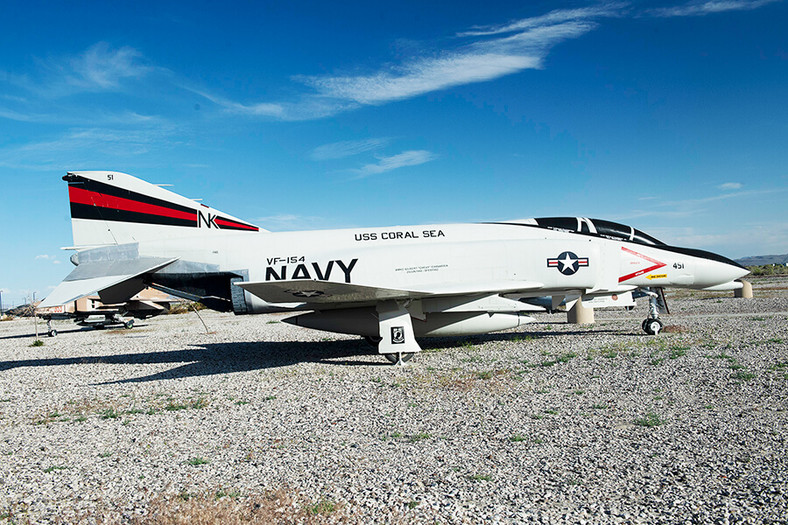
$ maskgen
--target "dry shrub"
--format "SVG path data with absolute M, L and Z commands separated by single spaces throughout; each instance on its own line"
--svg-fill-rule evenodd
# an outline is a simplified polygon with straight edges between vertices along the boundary
M 105 508 L 78 517 L 80 522 L 90 522 L 106 525 L 125 523 L 136 525 L 226 525 L 287 524 L 322 524 L 353 523 L 344 506 L 325 499 L 313 503 L 291 491 L 280 489 L 266 494 L 234 497 L 218 497 L 216 493 L 160 495 L 149 502 L 143 512 L 128 516 L 121 516 L 119 511 Z
M 199 311 L 207 309 L 207 307 L 201 303 L 197 302 L 193 302 L 183 301 L 185 302 L 176 303 L 172 305 L 169 309 L 167 313 L 170 314 L 182 314 L 189 313 L 195 310 Z
M 434 388 L 436 381 L 439 388 L 447 390 L 453 390 L 461 392 L 468 392 L 472 390 L 482 389 L 493 393 L 508 389 L 513 376 L 509 370 L 497 369 L 498 370 L 475 372 L 467 372 L 443 374 L 436 376 L 432 381 L 422 385 L 428 388 Z

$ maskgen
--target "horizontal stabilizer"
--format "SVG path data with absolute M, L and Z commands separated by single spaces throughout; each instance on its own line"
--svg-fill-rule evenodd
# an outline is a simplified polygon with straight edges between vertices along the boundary
M 39 306 L 41 308 L 62 305 L 76 300 L 82 297 L 109 289 L 122 290 L 130 290 L 137 287 L 123 286 L 126 282 L 158 270 L 172 263 L 178 259 L 146 258 L 139 258 L 125 261 L 114 261 L 110 264 L 99 262 L 85 262 L 76 267 L 64 281 L 53 290 Z M 105 302 L 122 302 L 123 297 L 119 296 Z M 125 299 L 129 298 L 141 290 L 141 288 L 132 292 Z

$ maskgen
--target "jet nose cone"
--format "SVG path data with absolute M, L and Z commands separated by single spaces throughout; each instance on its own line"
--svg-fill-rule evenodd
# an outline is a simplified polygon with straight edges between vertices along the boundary
M 706 287 L 724 284 L 741 278 L 749 274 L 749 270 L 734 261 L 713 253 L 705 252 L 696 265 L 696 269 L 695 284 Z

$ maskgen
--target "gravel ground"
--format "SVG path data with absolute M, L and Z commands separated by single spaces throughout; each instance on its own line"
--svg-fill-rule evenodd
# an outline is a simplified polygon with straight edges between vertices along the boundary
M 32 319 L 0 322 L 0 522 L 90 522 L 102 515 L 121 522 L 145 515 L 156 498 L 221 493 L 240 499 L 284 489 L 309 502 L 330 502 L 318 512 L 326 521 L 428 523 L 654 523 L 787 523 L 788 509 L 788 465 L 786 445 L 788 374 L 788 279 L 754 279 L 755 300 L 732 299 L 729 294 L 672 294 L 666 332 L 650 338 L 639 330 L 647 308 L 644 301 L 633 311 L 597 311 L 594 326 L 566 325 L 564 315 L 537 314 L 537 322 L 522 330 L 474 337 L 424 340 L 424 352 L 404 367 L 390 366 L 357 338 L 300 329 L 280 322 L 281 315 L 243 316 L 201 312 L 211 332 L 206 334 L 195 314 L 165 316 L 141 322 L 133 330 L 87 330 L 66 322 L 55 323 L 60 335 L 34 348 Z

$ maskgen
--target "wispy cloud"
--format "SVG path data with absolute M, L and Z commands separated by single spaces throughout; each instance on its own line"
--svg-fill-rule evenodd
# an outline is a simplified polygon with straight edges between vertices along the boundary
M 436 159 L 437 155 L 431 152 L 424 150 L 410 150 L 396 155 L 385 157 L 379 157 L 378 162 L 365 165 L 359 169 L 352 170 L 360 178 L 383 173 L 405 167 L 420 165 Z
M 45 113 L 34 111 L 25 112 L 0 107 L 0 118 L 22 122 L 70 125 L 88 125 L 92 126 L 113 125 L 133 126 L 141 124 L 167 126 L 167 121 L 161 117 L 153 115 L 146 115 L 131 111 L 112 112 L 110 111 L 94 110 L 90 112 L 84 112 L 79 106 L 71 108 L 61 108 L 59 112 Z
M 539 61 L 538 57 L 516 56 L 501 54 L 457 54 L 440 59 L 425 59 L 387 71 L 368 76 L 315 78 L 307 81 L 327 96 L 354 101 L 363 104 L 376 104 L 409 98 L 430 92 L 468 83 L 489 80 L 525 69 L 538 67 Z
M 339 159 L 357 155 L 368 151 L 372 151 L 380 148 L 386 145 L 390 140 L 386 138 L 370 138 L 350 141 L 344 141 L 327 144 L 316 147 L 310 154 L 311 159 L 319 161 Z
M 617 216 L 617 220 L 630 220 L 636 218 L 650 217 L 671 218 L 678 218 L 697 215 L 706 212 L 709 205 L 721 201 L 739 199 L 764 195 L 772 195 L 776 193 L 783 193 L 788 191 L 787 187 L 758 190 L 735 191 L 735 187 L 725 188 L 719 187 L 729 191 L 717 195 L 681 200 L 655 200 L 653 207 L 649 209 L 638 209 L 626 214 Z M 740 183 L 729 183 L 735 185 Z
M 151 71 L 151 67 L 141 63 L 142 55 L 138 50 L 127 46 L 116 49 L 111 48 L 107 42 L 98 42 L 89 48 L 83 53 L 69 62 L 72 72 L 68 78 L 69 82 L 76 86 L 91 90 L 94 89 L 105 90 L 118 88 L 122 80 L 130 78 L 139 78 Z
M 704 197 L 689 199 L 669 201 L 660 202 L 662 206 L 673 207 L 695 208 L 701 205 L 713 202 L 760 195 L 768 195 L 780 192 L 788 191 L 788 188 L 773 188 L 775 189 L 737 191 Z
M 754 222 L 737 225 L 737 227 L 720 232 L 711 233 L 691 227 L 656 227 L 648 229 L 649 233 L 666 243 L 678 246 L 689 246 L 703 248 L 712 248 L 729 257 L 740 257 L 773 253 L 785 253 L 786 249 L 785 239 L 788 238 L 788 223 L 778 221 L 765 223 Z
M 155 125 L 133 129 L 113 128 L 75 128 L 49 140 L 12 145 L 0 149 L 0 166 L 24 169 L 62 169 L 90 163 L 100 162 L 105 158 L 115 159 L 144 154 L 155 148 L 167 147 L 170 143 L 169 138 L 173 131 L 170 127 Z
M 22 122 L 41 122 L 50 120 L 50 116 L 33 113 L 28 113 L 7 109 L 0 107 L 0 118 Z
M 61 261 L 59 260 L 54 256 L 53 256 L 46 254 L 40 254 L 42 255 L 37 255 L 35 256 L 35 260 L 43 260 L 52 262 L 54 264 L 61 264 Z
M 544 15 L 517 20 L 501 25 L 477 26 L 467 31 L 460 33 L 456 36 L 485 36 L 516 32 L 520 32 L 534 28 L 559 24 L 570 21 L 585 20 L 600 17 L 617 17 L 622 15 L 622 9 L 626 7 L 627 3 L 616 3 L 607 5 L 573 9 L 564 9 L 556 10 Z
M 304 96 L 294 102 L 262 102 L 245 104 L 199 89 L 183 86 L 184 88 L 201 96 L 221 107 L 228 113 L 250 117 L 261 117 L 284 121 L 297 121 L 310 120 L 328 117 L 346 111 L 357 108 L 358 104 L 353 102 L 327 98 L 313 94 Z
M 134 124 L 154 119 L 131 110 L 108 111 L 106 105 L 92 101 L 87 104 L 77 99 L 63 100 L 76 94 L 85 93 L 116 92 L 126 90 L 131 80 L 145 82 L 145 90 L 151 92 L 168 84 L 167 75 L 160 75 L 155 81 L 148 78 L 153 71 L 166 73 L 166 69 L 146 64 L 142 53 L 130 47 L 113 48 L 104 42 L 98 42 L 78 55 L 32 59 L 29 73 L 22 76 L 0 71 L 0 119 L 32 123 L 99 126 L 109 124 Z
M 781 0 L 707 0 L 705 1 L 693 1 L 684 5 L 664 8 L 659 8 L 647 10 L 646 13 L 653 16 L 664 17 L 695 16 L 700 16 L 727 11 L 750 10 L 756 9 L 768 4 L 776 2 Z
M 24 93 L 28 103 L 35 104 L 43 100 L 52 100 L 83 92 L 121 91 L 129 80 L 140 80 L 155 71 L 166 73 L 166 69 L 149 65 L 140 51 L 128 46 L 114 48 L 105 42 L 98 42 L 76 56 L 54 57 L 33 60 L 35 67 L 28 75 L 0 75 L 0 81 L 5 83 Z
M 289 102 L 275 102 L 240 103 L 202 91 L 196 91 L 232 113 L 283 120 L 302 120 L 323 118 L 364 106 L 385 104 L 463 85 L 490 81 L 527 70 L 542 68 L 548 55 L 554 46 L 567 40 L 576 39 L 598 27 L 599 21 L 604 18 L 651 16 L 692 16 L 725 11 L 754 9 L 779 0 L 704 0 L 669 8 L 638 10 L 626 2 L 613 2 L 584 8 L 555 10 L 543 15 L 515 20 L 499 25 L 475 26 L 456 34 L 451 46 L 419 55 L 412 55 L 397 64 L 381 67 L 376 71 L 364 74 L 298 75 L 292 79 L 311 88 L 315 92 L 296 96 Z
M 737 190 L 742 188 L 742 183 L 736 182 L 727 182 L 718 186 L 717 188 L 723 190 L 727 191 L 732 190 Z
M 625 4 L 611 4 L 606 7 L 558 10 L 545 15 L 519 20 L 500 26 L 476 27 L 457 35 L 453 48 L 433 51 L 432 56 L 410 56 L 400 63 L 382 68 L 370 74 L 349 75 L 295 76 L 294 80 L 312 88 L 315 92 L 303 95 L 290 102 L 275 102 L 241 103 L 200 90 L 192 90 L 233 113 L 284 120 L 299 120 L 323 118 L 366 105 L 376 105 L 411 98 L 461 85 L 489 81 L 526 70 L 541 68 L 546 57 L 552 47 L 563 41 L 579 37 L 597 27 L 595 19 L 607 16 L 619 16 L 617 10 Z
M 432 58 L 416 57 L 407 62 L 370 75 L 310 77 L 303 77 L 303 81 L 316 89 L 324 96 L 354 102 L 365 105 L 378 104 L 409 98 L 460 85 L 488 81 L 525 70 L 540 68 L 551 47 L 562 41 L 582 35 L 595 27 L 594 22 L 570 20 L 541 26 L 533 24 L 508 36 L 473 42 L 453 51 L 444 52 L 438 57 Z M 499 34 L 504 29 L 490 29 L 488 34 Z M 511 23 L 507 28 L 515 26 Z
M 214 103 L 232 112 L 244 114 L 252 116 L 265 116 L 277 118 L 283 118 L 285 110 L 283 104 L 273 103 L 258 103 L 249 105 L 245 105 L 211 93 L 203 90 L 194 89 L 186 87 L 188 89 Z
M 155 85 L 177 90 L 185 89 L 198 94 L 224 110 L 225 114 L 283 121 L 298 121 L 325 118 L 365 106 L 386 104 L 464 85 L 492 81 L 505 76 L 545 67 L 546 59 L 556 45 L 582 36 L 597 28 L 604 18 L 691 16 L 727 11 L 755 9 L 780 0 L 693 0 L 683 5 L 654 9 L 641 9 L 627 2 L 610 2 L 588 7 L 555 10 L 542 15 L 513 20 L 497 25 L 473 26 L 441 41 L 448 44 L 441 48 L 415 52 L 396 63 L 374 67 L 366 72 L 353 74 L 341 73 L 322 75 L 301 74 L 291 78 L 296 84 L 290 95 L 280 100 L 241 101 L 219 94 L 208 88 L 194 88 L 173 72 L 150 63 L 141 51 L 130 46 L 114 47 L 106 42 L 98 42 L 76 56 L 37 60 L 38 74 L 17 75 L 0 70 L 0 83 L 13 87 L 28 100 L 0 106 L 0 118 L 26 122 L 45 121 L 63 113 L 60 108 L 41 109 L 40 100 L 53 100 L 80 92 L 122 91 L 133 81 L 144 79 L 149 90 Z M 10 100 L 17 95 L 5 93 L 0 98 Z
M 252 222 L 268 230 L 273 231 L 310 230 L 315 229 L 324 228 L 327 222 L 325 218 L 317 216 L 308 216 L 292 214 L 279 214 L 275 215 L 259 217 L 252 219 Z

